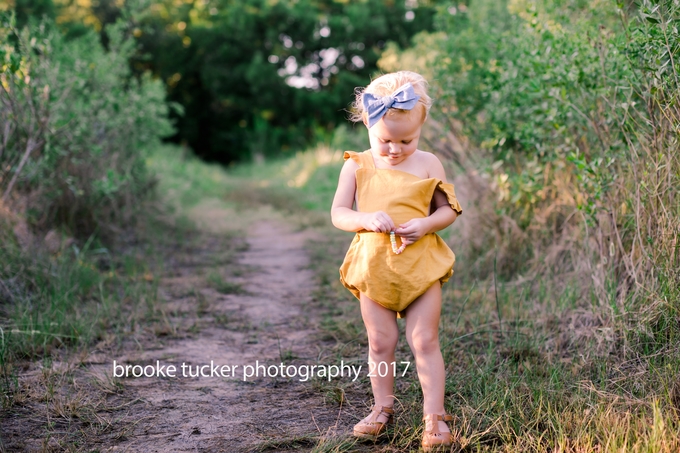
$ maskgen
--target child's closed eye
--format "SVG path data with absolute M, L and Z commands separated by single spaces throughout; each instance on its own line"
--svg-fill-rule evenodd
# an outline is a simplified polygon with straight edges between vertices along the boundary
M 393 142 L 391 140 L 387 140 L 379 139 L 381 143 L 389 143 Z M 402 140 L 401 142 L 404 144 L 408 144 L 412 142 L 412 140 Z

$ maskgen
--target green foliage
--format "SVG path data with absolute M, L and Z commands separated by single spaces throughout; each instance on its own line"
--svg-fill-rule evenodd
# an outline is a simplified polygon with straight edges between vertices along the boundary
M 161 137 L 172 134 L 163 85 L 145 73 L 138 79 L 132 76 L 127 62 L 135 51 L 135 43 L 125 22 L 107 27 L 109 49 L 104 51 L 94 31 L 67 42 L 49 21 L 19 30 L 14 26 L 13 17 L 4 15 L 0 27 L 0 61 L 2 65 L 0 99 L 1 148 L 0 153 L 0 186 L 4 203 L 24 207 L 28 222 L 39 229 L 64 227 L 75 235 L 86 236 L 98 228 L 105 232 L 131 221 L 153 182 L 145 168 L 143 150 L 158 143 Z
M 483 1 L 441 10 L 436 19 L 438 32 L 430 37 L 438 57 L 428 59 L 438 101 L 431 116 L 441 124 L 447 124 L 473 148 L 482 150 L 470 158 L 494 194 L 495 239 L 531 232 L 523 241 L 507 239 L 513 256 L 540 256 L 540 249 L 553 245 L 565 226 L 565 219 L 584 218 L 599 260 L 615 270 L 606 271 L 602 281 L 614 278 L 613 295 L 602 282 L 599 296 L 619 298 L 629 290 L 618 287 L 627 279 L 637 280 L 634 262 L 639 259 L 634 244 L 638 235 L 642 245 L 666 244 L 649 251 L 654 255 L 663 247 L 666 258 L 649 266 L 659 266 L 673 255 L 670 251 L 675 229 L 672 213 L 678 212 L 677 193 L 677 110 L 678 74 L 675 62 L 680 51 L 677 28 L 678 6 L 671 1 L 642 3 L 637 7 L 598 1 L 511 0 L 503 3 Z M 643 211 L 649 209 L 648 215 L 663 221 L 643 224 Z M 522 270 L 522 266 L 510 268 L 510 274 Z
M 341 2 L 326 0 L 275 1 L 255 0 L 241 1 L 217 0 L 176 5 L 169 1 L 158 2 L 151 7 L 151 13 L 138 24 L 137 32 L 145 55 L 135 61 L 135 68 L 142 70 L 150 69 L 168 84 L 170 99 L 184 106 L 186 113 L 177 120 L 178 132 L 175 138 L 189 144 L 199 156 L 212 160 L 228 162 L 252 156 L 272 156 L 288 150 L 299 150 L 315 140 L 320 129 L 328 133 L 344 121 L 352 93 L 357 86 L 365 86 L 376 69 L 376 63 L 387 40 L 393 40 L 405 47 L 414 33 L 432 27 L 433 2 L 418 2 L 418 6 L 409 9 L 404 1 L 372 0 L 357 2 Z M 408 20 L 406 14 L 410 10 L 413 14 Z
M 28 23 L 31 18 L 40 18 L 45 16 L 53 18 L 56 12 L 54 2 L 51 0 L 15 0 L 14 8 L 17 13 L 17 20 L 21 27 L 22 26 Z
M 120 315 L 123 310 L 120 301 L 128 297 L 134 298 L 135 304 L 155 300 L 155 288 L 143 280 L 135 281 L 135 277 L 144 273 L 146 263 L 138 262 L 131 263 L 132 267 L 123 273 L 110 269 L 112 261 L 110 252 L 102 246 L 95 247 L 93 237 L 81 248 L 74 246 L 53 256 L 40 249 L 32 248 L 29 252 L 13 238 L 8 225 L 3 222 L 0 226 L 0 233 L 5 237 L 0 248 L 0 300 L 2 304 L 2 324 L 0 328 L 4 333 L 0 353 L 0 360 L 10 361 L 20 358 L 31 358 L 49 356 L 53 350 L 65 346 L 79 347 L 100 339 L 109 328 L 117 331 L 126 329 L 126 319 Z M 12 373 L 11 368 L 3 368 L 2 373 Z
M 617 157 L 625 154 L 627 145 L 621 120 L 638 99 L 629 83 L 634 71 L 623 50 L 625 34 L 613 8 L 604 8 L 597 2 L 580 5 L 552 5 L 548 2 L 518 1 L 492 8 L 481 2 L 473 6 L 467 16 L 480 16 L 474 20 L 440 20 L 440 26 L 453 33 L 456 38 L 442 42 L 442 50 L 447 56 L 438 73 L 443 76 L 445 99 L 456 105 L 455 115 L 463 120 L 466 132 L 482 147 L 491 150 L 497 173 L 500 199 L 525 209 L 522 224 L 527 225 L 537 203 L 553 196 L 547 193 L 546 178 L 553 172 L 574 171 L 581 182 L 584 199 L 578 202 L 591 215 L 600 207 L 603 193 L 614 181 L 614 172 L 599 171 L 612 166 Z M 499 19 L 500 27 L 489 27 L 491 19 Z M 575 20 L 593 12 L 587 20 Z M 492 33 L 480 33 L 481 29 L 489 29 Z
M 643 2 L 631 8 L 621 3 L 515 0 L 502 4 L 479 1 L 464 9 L 442 9 L 437 19 L 439 29 L 438 56 L 432 68 L 440 100 L 432 116 L 442 123 L 454 116 L 470 145 L 482 158 L 474 159 L 475 169 L 485 176 L 494 198 L 476 220 L 487 219 L 489 230 L 475 229 L 514 258 L 514 263 L 503 260 L 501 276 L 511 278 L 520 271 L 552 278 L 549 273 L 558 269 L 582 275 L 583 304 L 589 299 L 611 311 L 611 323 L 630 349 L 645 355 L 678 345 L 677 326 L 669 321 L 676 318 L 679 308 L 677 243 L 680 238 L 680 183 L 678 85 L 679 76 L 680 38 L 677 26 L 680 8 L 674 1 Z M 505 228 L 509 223 L 519 228 Z
M 649 356 L 678 347 L 677 315 L 680 309 L 678 242 L 680 238 L 680 167 L 678 94 L 680 39 L 677 25 L 680 12 L 677 2 L 667 0 L 630 4 L 595 1 L 510 0 L 501 3 L 482 0 L 441 9 L 436 19 L 438 31 L 414 40 L 415 49 L 398 52 L 393 47 L 383 60 L 388 64 L 402 57 L 423 65 L 431 75 L 436 102 L 431 115 L 436 134 L 427 145 L 453 158 L 468 174 L 461 177 L 469 209 L 458 224 L 465 227 L 461 239 L 455 238 L 454 249 L 465 266 L 457 275 L 474 279 L 495 277 L 509 281 L 522 276 L 554 283 L 570 275 L 580 275 L 580 281 L 561 286 L 580 293 L 579 304 L 595 311 L 605 308 L 610 317 L 606 323 L 625 346 L 617 354 L 624 359 L 637 354 Z M 556 294 L 547 294 L 536 302 L 541 305 Z
M 165 82 L 171 100 L 184 107 L 175 112 L 177 131 L 172 140 L 191 146 L 199 156 L 210 160 L 224 162 L 296 151 L 314 143 L 320 129 L 327 134 L 344 121 L 353 90 L 368 83 L 377 70 L 376 63 L 388 40 L 407 48 L 411 36 L 420 31 L 431 29 L 437 0 L 412 1 L 372 0 L 358 2 L 327 0 L 276 1 L 263 0 L 186 2 L 135 0 L 126 2 L 126 8 L 136 8 L 138 12 L 130 30 L 142 45 L 132 62 L 134 70 L 140 74 L 148 70 Z M 21 0 L 15 6 L 23 24 L 44 14 L 55 19 L 66 37 L 79 37 L 93 29 L 101 34 L 101 42 L 108 47 L 108 35 L 101 30 L 126 14 L 114 0 L 104 0 L 87 4 L 46 0 Z

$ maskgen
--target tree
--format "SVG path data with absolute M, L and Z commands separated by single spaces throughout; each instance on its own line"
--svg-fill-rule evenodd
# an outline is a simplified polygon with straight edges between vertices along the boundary
M 140 25 L 139 34 L 144 56 L 134 63 L 139 70 L 150 69 L 168 83 L 169 99 L 184 106 L 185 114 L 177 119 L 178 132 L 174 139 L 189 144 L 197 154 L 209 160 L 228 162 L 240 159 L 255 153 L 271 154 L 304 146 L 321 131 L 329 131 L 344 120 L 355 86 L 366 86 L 375 70 L 380 53 L 389 39 L 406 48 L 413 33 L 432 27 L 433 8 L 427 5 L 409 9 L 405 3 L 391 0 L 369 0 L 353 2 L 321 0 L 274 1 L 268 0 L 209 0 L 175 6 L 171 1 L 153 4 L 151 15 Z
M 141 48 L 131 63 L 138 76 L 149 69 L 166 83 L 169 100 L 183 107 L 174 111 L 177 130 L 174 141 L 186 143 L 200 156 L 209 160 L 230 162 L 256 154 L 274 154 L 300 148 L 345 120 L 347 107 L 356 86 L 365 86 L 377 69 L 376 63 L 387 41 L 393 41 L 403 48 L 408 46 L 414 33 L 432 28 L 435 0 L 159 0 L 127 0 L 125 8 L 139 9 L 140 4 L 146 4 L 146 14 L 138 15 L 131 31 L 137 38 Z M 86 7 L 74 0 L 16 0 L 24 19 L 43 14 L 56 17 L 66 36 L 78 37 L 91 28 L 100 31 L 122 14 L 119 0 L 99 0 Z M 102 42 L 107 45 L 105 34 L 101 34 Z

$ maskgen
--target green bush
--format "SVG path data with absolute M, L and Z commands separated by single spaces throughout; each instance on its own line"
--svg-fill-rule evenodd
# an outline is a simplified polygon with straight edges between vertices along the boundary
M 446 359 L 449 366 L 450 395 L 471 445 L 463 449 L 497 451 L 679 451 L 677 437 L 680 353 L 680 167 L 679 24 L 680 6 L 676 0 L 641 1 L 635 4 L 593 0 L 478 0 L 441 9 L 436 33 L 417 37 L 415 48 L 395 57 L 394 48 L 384 61 L 426 62 L 436 100 L 426 132 L 426 146 L 451 159 L 465 173 L 457 177 L 456 189 L 464 205 L 464 215 L 454 224 L 451 242 L 457 256 L 455 284 L 445 288 L 443 299 L 455 310 L 442 310 L 442 325 L 453 351 Z M 489 366 L 471 380 L 467 374 L 481 362 Z M 467 391 L 464 382 L 482 383 Z M 467 340 L 489 332 L 489 339 Z M 473 297 L 479 283 L 482 296 Z M 538 368 L 530 358 L 541 357 Z M 480 320 L 470 324 L 466 315 Z
M 0 189 L 3 203 L 14 210 L 22 211 L 28 223 L 36 230 L 59 228 L 79 237 L 87 236 L 96 230 L 106 234 L 132 221 L 154 180 L 144 166 L 144 150 L 159 143 L 160 138 L 172 133 L 163 85 L 146 74 L 138 80 L 131 75 L 128 62 L 137 47 L 127 24 L 122 21 L 106 29 L 109 49 L 104 49 L 94 31 L 73 40 L 65 40 L 49 21 L 17 30 L 13 16 L 5 15 L 0 19 L 0 61 L 2 65 L 0 97 Z
M 641 4 L 627 9 L 624 4 L 577 1 L 515 0 L 501 2 L 481 1 L 440 10 L 436 20 L 439 32 L 419 41 L 431 43 L 419 52 L 437 53 L 428 59 L 438 102 L 432 113 L 434 121 L 460 127 L 455 132 L 465 137 L 469 149 L 482 150 L 471 154 L 477 171 L 488 176 L 495 196 L 494 213 L 511 219 L 523 232 L 532 232 L 525 247 L 534 248 L 542 241 L 551 245 L 562 230 L 562 222 L 576 211 L 582 213 L 598 246 L 600 259 L 610 259 L 610 244 L 621 249 L 614 252 L 617 279 L 625 279 L 623 255 L 631 253 L 634 235 L 642 231 L 631 216 L 638 201 L 640 206 L 655 206 L 651 199 L 633 198 L 637 184 L 645 184 L 644 174 L 667 173 L 664 203 L 673 213 L 678 209 L 674 199 L 677 161 L 669 154 L 676 146 L 672 138 L 672 124 L 677 124 L 677 70 L 675 63 L 680 49 L 677 27 L 678 6 L 668 1 Z M 615 235 L 617 228 L 622 238 L 619 248 Z M 659 231 L 644 236 L 654 237 Z M 531 251 L 528 256 L 540 256 Z
M 437 101 L 431 113 L 435 134 L 428 143 L 463 166 L 470 186 L 468 219 L 477 224 L 472 236 L 461 241 L 461 258 L 471 264 L 472 278 L 484 277 L 495 271 L 504 279 L 527 273 L 545 275 L 551 272 L 578 274 L 584 302 L 589 298 L 619 314 L 629 311 L 635 319 L 643 305 L 653 321 L 677 313 L 678 291 L 669 291 L 669 281 L 677 281 L 678 256 L 677 247 L 680 231 L 680 161 L 678 157 L 678 94 L 680 39 L 677 24 L 680 12 L 677 2 L 667 0 L 628 5 L 600 1 L 516 0 L 497 2 L 482 0 L 441 9 L 436 19 L 438 32 L 414 40 L 415 49 L 403 51 L 404 60 L 425 62 Z M 398 61 L 393 48 L 384 60 Z
M 515 1 L 492 8 L 481 2 L 465 15 L 468 19 L 444 18 L 439 23 L 456 38 L 442 41 L 441 51 L 448 57 L 438 69 L 445 99 L 455 104 L 468 136 L 479 146 L 490 151 L 497 173 L 500 199 L 521 209 L 520 224 L 526 227 L 534 213 L 533 207 L 542 200 L 555 198 L 548 183 L 553 172 L 575 171 L 582 183 L 578 205 L 592 215 L 601 205 L 603 192 L 613 181 L 611 175 L 597 170 L 611 165 L 617 157 L 625 154 L 627 146 L 621 121 L 629 107 L 635 103 L 636 95 L 630 83 L 634 70 L 623 49 L 626 35 L 614 8 L 605 8 L 597 2 L 574 5 L 568 3 L 557 6 L 549 2 Z

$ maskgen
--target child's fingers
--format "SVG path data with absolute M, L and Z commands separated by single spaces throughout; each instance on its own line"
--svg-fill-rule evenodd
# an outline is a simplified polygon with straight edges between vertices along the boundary
M 408 238 L 402 237 L 401 238 L 402 244 L 408 245 L 412 244 L 417 241 Z
M 375 232 L 389 232 L 395 230 L 395 226 L 390 216 L 383 212 L 379 211 L 371 215 L 372 217 L 369 223 L 370 228 L 367 228 Z
M 385 213 L 381 213 L 382 215 L 383 224 L 385 228 L 384 232 L 395 231 L 396 227 L 393 221 L 390 216 Z
M 395 231 L 396 234 L 406 236 L 411 234 L 415 232 L 416 231 L 416 227 L 409 222 L 399 225 L 399 226 Z
M 380 221 L 381 220 L 376 220 L 375 222 L 375 226 L 373 231 L 378 232 L 384 233 L 387 232 L 392 231 L 392 229 L 389 224 L 388 222 Z
M 420 222 L 420 219 L 413 219 L 401 225 L 394 232 L 403 239 L 411 243 L 415 242 L 421 238 L 424 233 L 422 230 L 422 222 Z
M 405 222 L 407 223 L 401 224 L 395 229 L 395 233 L 399 234 L 404 232 L 407 230 L 409 226 L 409 222 Z

